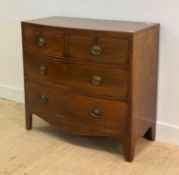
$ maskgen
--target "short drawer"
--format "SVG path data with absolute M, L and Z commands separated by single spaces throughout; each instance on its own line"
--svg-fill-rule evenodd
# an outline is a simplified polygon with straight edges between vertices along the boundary
M 93 62 L 104 63 L 126 64 L 128 64 L 129 52 L 129 40 L 127 39 L 114 38 L 96 37 L 84 36 L 74 35 L 70 35 L 68 38 L 68 55 L 70 59 L 73 59 L 79 61 Z
M 62 62 L 57 60 L 57 61 L 41 57 L 25 55 L 24 58 L 25 76 L 38 80 L 58 85 L 67 87 L 85 93 L 90 93 L 102 95 L 116 97 L 114 98 L 127 97 L 128 95 L 128 70 L 124 69 L 119 69 L 118 67 L 102 66 L 98 66 L 83 64 L 77 64 Z
M 26 52 L 27 51 L 28 51 L 41 54 L 44 55 L 46 55 L 58 57 L 64 57 L 65 42 L 65 38 L 63 34 L 59 32 L 52 28 L 45 28 L 33 25 L 28 25 L 26 28 L 26 25 L 23 25 L 23 46 Z
M 80 125 L 91 127 L 95 129 L 96 128 L 108 129 L 109 130 L 123 131 L 127 129 L 128 105 L 126 102 L 115 101 L 111 100 L 106 100 L 98 98 L 94 98 L 80 95 L 71 93 L 66 93 L 52 86 L 46 86 L 42 84 L 38 84 L 27 80 L 26 83 L 26 92 L 27 104 L 32 112 L 40 116 L 51 116 L 49 120 L 53 120 L 53 118 L 59 118 L 59 120 L 67 120 L 70 122 L 74 122 L 74 124 L 82 124 Z

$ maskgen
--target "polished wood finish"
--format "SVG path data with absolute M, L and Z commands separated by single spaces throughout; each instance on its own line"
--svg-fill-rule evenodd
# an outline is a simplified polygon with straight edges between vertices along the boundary
M 125 69 L 119 69 L 113 66 L 112 67 L 108 66 L 99 66 L 79 64 L 75 64 L 67 62 L 61 62 L 52 59 L 41 57 L 25 55 L 24 57 L 25 75 L 26 76 L 32 79 L 36 79 L 42 81 L 49 82 L 58 86 L 62 86 L 67 87 L 73 89 L 82 93 L 94 94 L 118 98 L 119 99 L 128 99 L 128 71 Z M 97 84 L 93 83 L 94 76 L 101 76 L 101 83 Z M 41 72 L 40 68 L 43 66 L 45 68 L 45 72 Z M 111 76 L 108 76 L 110 72 Z
M 110 136 L 120 140 L 123 147 L 125 157 L 127 161 L 132 161 L 134 157 L 135 147 L 136 142 L 139 137 L 144 136 L 150 140 L 155 140 L 156 112 L 157 84 L 159 25 L 151 23 L 130 22 L 126 22 L 59 17 L 51 17 L 47 18 L 23 22 L 22 23 L 23 51 L 24 57 L 24 67 L 26 106 L 26 127 L 28 130 L 32 128 L 32 114 L 36 114 L 48 122 L 67 132 L 82 135 L 105 136 Z
M 108 33 L 111 32 L 117 32 L 116 34 L 117 36 L 119 32 L 124 33 L 133 33 L 148 29 L 148 28 L 156 26 L 158 24 L 153 23 L 143 22 L 135 22 L 108 20 L 94 19 L 76 18 L 70 17 L 66 17 L 52 16 L 54 17 L 50 17 L 39 19 L 31 20 L 24 22 L 27 24 L 34 24 L 44 26 L 48 26 L 63 29 L 75 29 L 79 30 L 80 29 L 84 30 L 97 31 L 107 31 Z
M 36 53 L 49 56 L 49 55 L 59 57 L 64 57 L 65 49 L 65 40 L 64 35 L 60 32 L 53 29 L 47 29 L 49 30 L 37 28 L 34 26 L 28 26 L 23 32 L 23 36 L 24 48 L 25 50 L 29 50 L 35 53 Z M 40 39 L 44 39 L 44 44 L 39 45 Z
M 74 125 L 81 125 L 81 130 L 86 127 L 94 127 L 100 130 L 104 130 L 110 133 L 116 133 L 124 131 L 127 129 L 128 107 L 127 102 L 119 102 L 114 100 L 96 99 L 94 98 L 63 91 L 52 87 L 47 85 L 37 83 L 33 81 L 28 81 L 27 79 L 26 83 L 27 93 L 28 104 L 28 108 L 36 114 L 40 116 L 49 116 L 52 118 L 58 118 L 60 120 L 67 120 Z M 99 108 L 101 111 L 101 115 L 98 117 L 93 117 L 91 114 L 93 108 Z M 42 95 L 46 97 L 46 100 L 42 99 Z M 86 135 L 85 130 L 82 134 Z M 75 131 L 78 132 L 79 128 Z M 68 128 L 65 129 L 68 130 Z
M 146 135 L 149 139 L 153 140 L 155 135 L 156 108 L 157 96 L 157 82 L 158 52 L 158 48 L 159 28 L 153 28 L 135 35 L 133 40 L 134 44 L 133 51 L 133 56 L 132 60 L 133 64 L 132 69 L 132 94 L 131 105 L 132 107 L 131 114 L 133 118 L 133 127 L 132 129 L 136 131 L 133 133 L 133 138 L 136 139 L 140 136 L 142 136 L 147 130 L 148 134 Z
M 86 36 L 70 35 L 68 39 L 69 50 L 68 53 L 69 53 L 68 57 L 73 60 L 76 60 L 88 62 L 94 62 L 110 64 L 110 63 L 117 64 L 128 64 L 129 52 L 129 39 L 108 38 L 102 37 L 92 37 Z M 95 45 L 97 45 L 101 47 L 101 53 L 98 55 L 93 54 L 90 49 Z

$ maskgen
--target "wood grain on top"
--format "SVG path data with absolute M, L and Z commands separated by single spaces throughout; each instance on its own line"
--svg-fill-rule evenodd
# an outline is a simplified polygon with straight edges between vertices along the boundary
M 93 19 L 78 18 L 66 17 L 52 16 L 54 17 L 50 17 L 38 19 L 27 21 L 24 22 L 29 23 L 41 25 L 58 27 L 74 29 L 78 29 L 97 30 L 107 31 L 122 32 L 127 32 L 131 33 L 140 31 L 153 26 L 158 25 L 159 24 L 154 23 L 136 22 L 118 21 L 105 20 Z

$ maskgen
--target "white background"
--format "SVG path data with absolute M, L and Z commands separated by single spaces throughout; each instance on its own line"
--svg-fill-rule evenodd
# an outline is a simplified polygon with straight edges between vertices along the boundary
M 157 22 L 161 24 L 160 47 L 159 76 L 158 99 L 158 115 L 157 136 L 158 140 L 164 140 L 168 142 L 179 144 L 179 80 L 178 81 L 179 73 L 179 1 L 177 0 L 118 0 L 51 0 L 0 0 L 0 97 L 12 99 L 19 101 L 23 101 L 23 74 L 21 40 L 21 32 L 20 21 L 36 18 L 55 15 L 79 17 L 83 17 L 105 19 L 138 21 Z

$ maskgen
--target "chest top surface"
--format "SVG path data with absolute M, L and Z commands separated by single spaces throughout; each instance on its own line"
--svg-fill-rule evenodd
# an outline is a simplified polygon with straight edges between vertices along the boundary
M 154 26 L 158 25 L 160 24 L 154 23 L 138 22 L 118 21 L 95 19 L 78 18 L 68 17 L 53 16 L 51 17 L 50 17 L 38 19 L 26 21 L 24 21 L 25 23 L 41 25 L 45 26 L 58 27 L 63 28 L 89 30 L 105 31 L 118 32 L 122 32 L 133 33 L 141 31 Z

